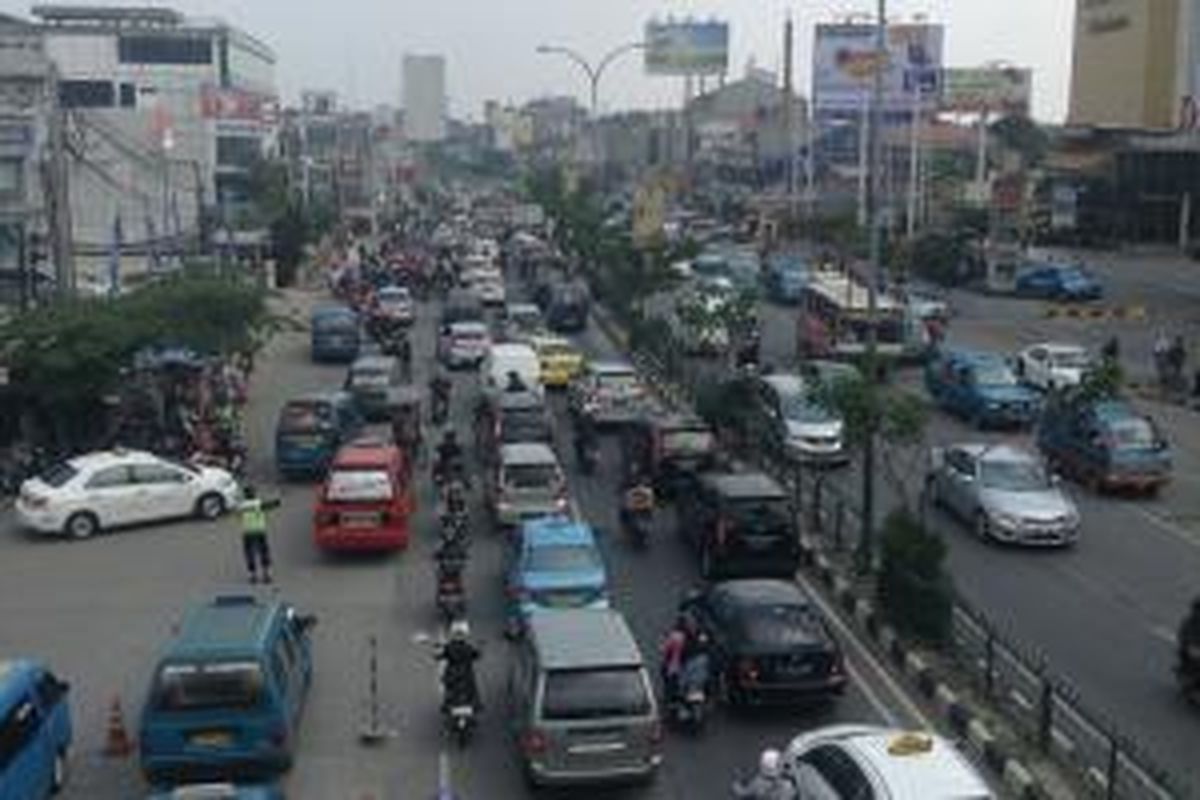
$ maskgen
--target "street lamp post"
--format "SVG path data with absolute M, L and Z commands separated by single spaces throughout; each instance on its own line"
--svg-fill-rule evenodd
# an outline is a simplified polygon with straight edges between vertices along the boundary
M 594 64 L 576 51 L 565 46 L 549 45 L 539 45 L 535 51 L 540 54 L 561 54 L 584 71 L 589 84 L 589 110 L 593 131 L 593 152 L 598 162 L 599 155 L 598 103 L 599 99 L 599 83 L 608 67 L 618 58 L 626 53 L 646 47 L 643 42 L 630 42 L 614 48 L 605 54 Z

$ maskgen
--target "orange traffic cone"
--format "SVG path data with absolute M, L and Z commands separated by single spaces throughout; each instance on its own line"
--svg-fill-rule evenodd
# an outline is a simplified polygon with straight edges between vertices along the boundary
M 119 695 L 114 695 L 108 714 L 106 740 L 103 752 L 105 756 L 117 758 L 127 758 L 132 754 L 133 746 L 125 725 Z

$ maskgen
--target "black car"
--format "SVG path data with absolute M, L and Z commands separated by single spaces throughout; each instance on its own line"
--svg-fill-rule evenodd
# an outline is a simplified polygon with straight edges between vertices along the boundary
M 501 392 L 488 400 L 476 420 L 476 446 L 481 459 L 486 463 L 491 463 L 500 446 L 507 444 L 528 443 L 544 443 L 554 447 L 554 433 L 551 419 L 542 399 L 535 392 Z
M 789 704 L 844 694 L 848 679 L 840 646 L 817 608 L 793 581 L 766 579 L 743 579 L 720 582 L 684 602 L 680 611 L 691 616 L 710 639 L 713 659 L 712 670 L 718 697 L 731 704 Z
M 787 493 L 776 481 L 761 472 L 710 472 L 688 477 L 680 487 L 680 496 L 687 497 L 689 502 L 678 504 L 679 535 L 699 552 L 702 576 L 709 580 L 727 577 L 793 577 L 799 564 L 799 547 Z
M 551 289 L 545 308 L 545 314 L 548 327 L 553 331 L 561 333 L 577 333 L 586 330 L 590 308 L 590 296 L 586 287 L 579 284 L 560 284 Z

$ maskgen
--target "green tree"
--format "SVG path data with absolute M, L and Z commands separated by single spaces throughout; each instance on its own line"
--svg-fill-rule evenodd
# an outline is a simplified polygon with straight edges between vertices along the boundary
M 1000 118 L 990 126 L 990 132 L 1003 146 L 1020 154 L 1026 168 L 1038 167 L 1044 160 L 1050 149 L 1051 144 L 1049 136 L 1045 130 L 1027 116 L 1011 115 Z
M 946 546 L 943 540 L 926 532 L 916 517 L 906 511 L 898 511 L 889 515 L 883 527 L 881 568 L 876 587 L 877 603 L 882 612 L 901 632 L 916 636 L 932 644 L 941 644 L 948 640 L 951 631 L 954 593 L 952 582 L 945 569 Z

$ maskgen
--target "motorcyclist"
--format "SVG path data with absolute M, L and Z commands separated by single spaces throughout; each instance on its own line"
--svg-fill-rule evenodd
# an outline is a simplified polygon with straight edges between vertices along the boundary
M 475 673 L 475 662 L 481 657 L 481 653 L 470 640 L 470 629 L 467 620 L 456 620 L 450 626 L 448 640 L 440 649 L 436 657 L 445 664 L 442 675 L 443 707 L 448 708 L 460 705 L 468 705 L 476 709 L 482 708 Z
M 591 415 L 585 412 L 577 417 L 574 427 L 574 444 L 577 460 L 583 462 L 593 459 L 597 442 L 597 438 L 595 422 Z
M 523 392 L 528 391 L 528 387 L 522 377 L 516 370 L 507 372 L 507 384 L 505 388 L 505 392 Z
M 753 366 L 759 364 L 761 339 L 760 334 L 756 327 L 748 331 L 737 353 L 736 359 L 738 368 Z
M 749 781 L 736 783 L 733 788 L 735 797 L 745 800 L 796 800 L 798 796 L 794 783 L 783 772 L 783 756 L 777 749 L 767 749 L 760 756 L 758 773 Z
M 437 447 L 437 456 L 434 468 L 434 476 L 439 482 L 443 481 L 452 473 L 461 473 L 464 455 L 463 450 L 457 439 L 454 429 L 447 429 L 444 434 L 442 440 Z
M 429 386 L 431 401 L 431 413 L 435 424 L 445 419 L 448 413 L 450 401 L 452 385 L 448 378 L 440 370 L 430 379 Z
M 1189 614 L 1184 620 L 1180 627 L 1177 637 L 1178 657 L 1178 668 L 1181 679 L 1189 690 L 1200 687 L 1200 596 L 1193 600 Z
M 673 701 L 678 691 L 679 679 L 683 670 L 684 658 L 692 632 L 693 622 L 687 614 L 679 614 L 664 639 L 660 651 L 660 667 L 664 696 L 668 702 Z

